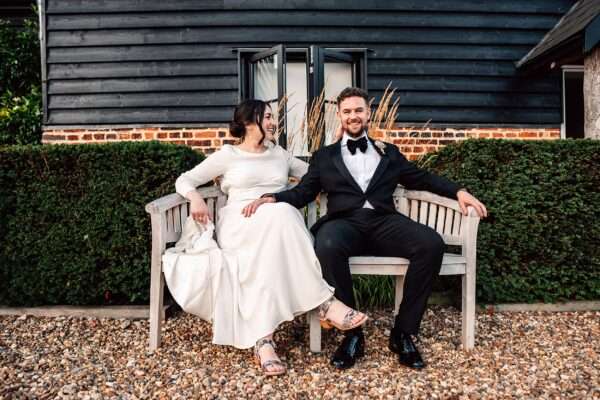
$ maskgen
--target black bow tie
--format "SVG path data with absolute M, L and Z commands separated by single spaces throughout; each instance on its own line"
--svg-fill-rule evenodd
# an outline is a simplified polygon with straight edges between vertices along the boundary
M 368 147 L 368 143 L 366 137 L 364 136 L 357 140 L 347 140 L 347 145 L 349 152 L 350 150 L 351 155 L 355 155 L 356 153 L 357 148 L 361 150 L 362 153 L 365 153 Z

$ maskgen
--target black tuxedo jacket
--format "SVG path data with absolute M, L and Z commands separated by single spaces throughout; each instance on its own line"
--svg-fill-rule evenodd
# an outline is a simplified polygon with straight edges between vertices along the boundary
M 399 183 L 408 189 L 429 191 L 445 197 L 456 199 L 456 194 L 460 186 L 442 177 L 438 176 L 416 167 L 403 156 L 395 145 L 384 143 L 384 151 L 378 148 L 373 141 L 369 138 L 382 158 L 372 177 L 368 188 L 363 192 L 350 173 L 344 163 L 341 152 L 341 141 L 322 148 L 313 154 L 308 170 L 299 183 L 294 188 L 275 194 L 271 194 L 277 202 L 286 202 L 298 208 L 303 207 L 315 199 L 320 192 L 324 192 L 328 194 L 327 214 L 318 221 L 311 229 L 314 235 L 323 223 L 332 219 L 342 217 L 352 211 L 363 207 L 366 200 L 380 213 L 396 213 L 392 195 Z

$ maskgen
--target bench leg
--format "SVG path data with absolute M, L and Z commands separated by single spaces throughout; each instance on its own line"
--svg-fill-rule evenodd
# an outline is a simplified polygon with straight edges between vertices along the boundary
M 466 274 L 462 276 L 462 344 L 464 350 L 470 350 L 474 348 L 475 327 L 476 315 L 476 297 L 475 278 L 474 274 Z
M 149 350 L 155 350 L 160 346 L 161 340 L 161 327 L 164 316 L 163 304 L 164 284 L 164 276 L 161 271 L 152 275 L 151 279 L 150 300 L 150 307 L 149 318 L 150 326 L 149 337 L 150 335 L 149 346 Z
M 317 310 L 315 309 L 307 313 L 307 317 L 309 326 L 310 346 L 310 350 L 315 353 L 320 353 L 322 349 L 321 348 L 321 328 Z
M 404 275 L 397 275 L 395 278 L 395 295 L 394 316 L 396 316 L 397 315 L 399 311 L 399 307 L 403 297 Z

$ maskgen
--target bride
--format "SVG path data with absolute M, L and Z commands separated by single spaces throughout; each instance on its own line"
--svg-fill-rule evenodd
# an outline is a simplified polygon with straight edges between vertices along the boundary
M 220 176 L 221 190 L 228 195 L 227 205 L 220 209 L 218 218 L 215 222 L 218 244 L 221 249 L 235 255 L 227 260 L 236 263 L 238 292 L 233 314 L 214 315 L 213 320 L 229 318 L 235 332 L 226 338 L 213 337 L 214 343 L 231 345 L 242 349 L 254 346 L 255 360 L 266 375 L 279 375 L 286 372 L 286 365 L 277 357 L 273 334 L 280 324 L 317 307 L 324 328 L 334 326 L 342 331 L 361 326 L 367 320 L 367 316 L 348 307 L 333 297 L 333 289 L 323 279 L 320 265 L 314 251 L 310 234 L 299 211 L 287 203 L 265 204 L 254 213 L 247 205 L 266 193 L 280 192 L 286 188 L 289 176 L 300 178 L 307 170 L 307 164 L 295 158 L 280 146 L 274 145 L 275 122 L 269 105 L 259 100 L 245 100 L 236 107 L 230 127 L 230 134 L 240 140 L 238 145 L 225 145 L 194 168 L 182 174 L 176 181 L 176 191 L 190 201 L 190 214 L 198 222 L 209 223 L 208 207 L 195 188 Z

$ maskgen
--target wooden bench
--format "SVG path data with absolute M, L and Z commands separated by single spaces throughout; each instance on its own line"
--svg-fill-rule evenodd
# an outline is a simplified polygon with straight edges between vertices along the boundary
M 440 275 L 462 275 L 462 341 L 464 349 L 472 349 L 474 345 L 475 315 L 476 240 L 479 218 L 473 208 L 469 208 L 468 216 L 462 215 L 457 201 L 439 196 L 428 192 L 406 190 L 399 186 L 394 193 L 394 201 L 398 211 L 414 220 L 429 226 L 439 232 L 446 244 L 461 246 L 461 254 L 457 255 L 446 253 L 444 257 Z M 150 306 L 150 349 L 155 349 L 160 346 L 164 284 L 164 276 L 162 270 L 162 256 L 168 244 L 176 242 L 180 236 L 182 227 L 189 214 L 188 200 L 177 194 L 170 194 L 146 205 L 146 211 L 151 215 L 152 235 Z M 397 310 L 402 298 L 403 284 L 409 261 L 403 258 L 383 257 L 351 257 L 350 262 L 351 274 L 384 275 L 395 275 L 395 310 Z M 197 189 L 208 205 L 211 219 L 215 220 L 218 211 L 226 202 L 226 197 L 217 186 Z M 314 352 L 321 352 L 321 330 L 316 311 L 307 313 L 310 329 L 310 349 Z M 318 206 L 314 201 L 306 208 L 306 222 L 309 227 L 316 223 L 318 211 L 323 215 L 327 211 L 327 197 L 321 194 Z

